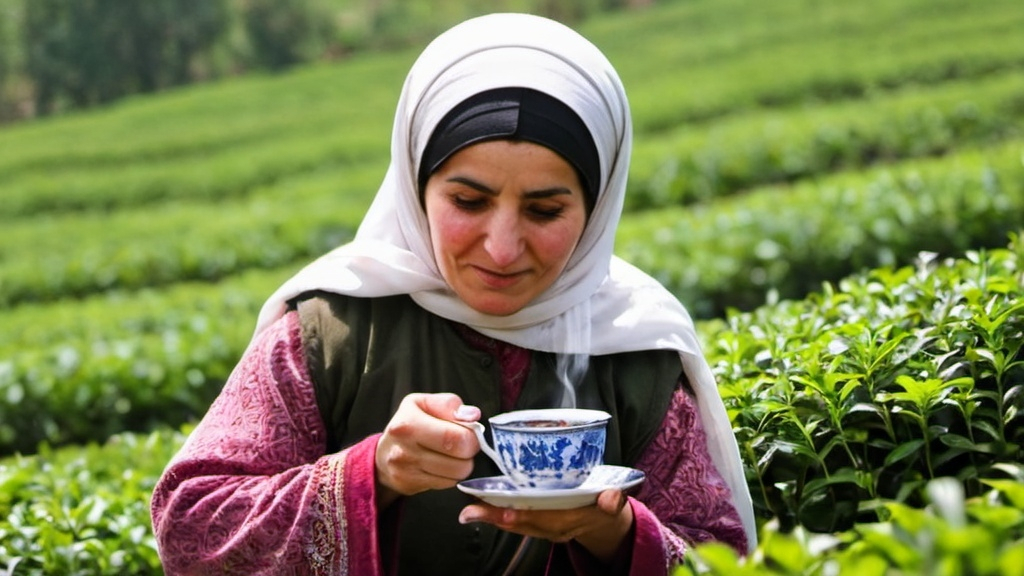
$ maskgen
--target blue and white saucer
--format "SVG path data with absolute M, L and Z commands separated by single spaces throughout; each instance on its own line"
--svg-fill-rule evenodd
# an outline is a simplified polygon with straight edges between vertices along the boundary
M 504 476 L 497 476 L 465 480 L 457 485 L 460 491 L 476 497 L 489 504 L 500 507 L 528 510 L 559 510 L 576 508 L 594 504 L 600 492 L 609 489 L 629 490 L 646 480 L 643 471 L 621 466 L 601 465 L 594 468 L 587 480 L 576 489 L 520 489 Z

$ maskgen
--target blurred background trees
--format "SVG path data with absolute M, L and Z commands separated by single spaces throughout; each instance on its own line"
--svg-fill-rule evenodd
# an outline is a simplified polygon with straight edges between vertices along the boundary
M 207 54 L 227 28 L 228 14 L 226 0 L 148 0 L 141 2 L 126 0 L 31 0 L 24 3 L 23 37 L 24 57 L 22 71 L 32 86 L 35 111 L 40 114 L 50 113 L 64 106 L 83 107 L 107 102 L 128 94 L 152 91 L 189 82 L 195 75 L 193 61 Z
M 457 3 L 435 0 L 0 0 L 0 123 L 103 104 L 131 94 L 153 92 L 175 86 L 254 71 L 278 71 L 303 62 L 344 57 L 358 51 L 388 49 L 422 44 L 455 22 L 483 11 L 519 11 L 541 13 L 571 24 L 594 13 L 653 2 L 649 0 L 473 0 Z

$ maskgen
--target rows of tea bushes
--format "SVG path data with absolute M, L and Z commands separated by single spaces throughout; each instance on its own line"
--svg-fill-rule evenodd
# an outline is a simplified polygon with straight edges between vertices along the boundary
M 617 249 L 620 254 L 657 277 L 683 300 L 695 315 L 702 317 L 720 316 L 728 306 L 748 310 L 764 302 L 764 295 L 773 290 L 785 298 L 798 297 L 816 289 L 822 280 L 836 280 L 865 267 L 908 262 L 922 249 L 951 255 L 970 248 L 1001 245 L 1007 233 L 1020 226 L 1024 212 L 1024 170 L 1017 141 L 993 149 L 967 152 L 940 158 L 901 163 L 896 166 L 836 174 L 826 178 L 801 181 L 789 187 L 763 189 L 713 203 L 647 212 L 623 220 Z
M 757 552 L 744 562 L 723 546 L 709 545 L 696 548 L 681 574 L 1022 574 L 1024 554 L 1024 323 L 1022 317 L 1024 242 L 1016 237 L 1007 249 L 969 252 L 958 259 L 922 259 L 916 267 L 882 268 L 851 277 L 803 300 L 780 302 L 699 325 L 706 353 L 718 378 L 747 463 L 747 476 L 760 518 L 761 538 Z M 0 458 L 0 565 L 13 574 L 160 574 L 148 512 L 149 494 L 161 470 L 185 437 L 181 433 L 165 429 L 147 434 L 117 434 L 104 443 L 53 450 L 44 445 L 36 455 Z
M 331 165 L 353 165 L 371 158 L 375 150 L 363 151 L 353 137 L 343 132 L 324 133 L 320 127 L 311 130 L 318 135 L 294 134 L 238 144 L 213 155 L 200 151 L 197 156 L 133 161 L 114 168 L 102 165 L 70 166 L 43 173 L 30 173 L 8 184 L 12 191 L 0 209 L 0 217 L 7 218 L 43 213 L 53 213 L 82 210 L 107 211 L 174 200 L 191 199 L 213 202 L 238 196 L 288 177 Z
M 713 204 L 632 216 L 622 224 L 619 252 L 670 286 L 697 317 L 721 316 L 729 306 L 748 310 L 763 302 L 766 290 L 785 298 L 798 297 L 864 267 L 910 262 L 922 248 L 951 255 L 975 246 L 1001 246 L 1008 232 L 1020 227 L 1024 210 L 1024 170 L 1016 144 L 998 149 L 902 164 L 898 171 L 889 168 L 835 175 L 818 183 L 806 182 L 785 191 L 787 203 L 779 203 L 780 190 L 763 190 Z M 8 321 L 19 344 L 0 346 L 10 355 L 0 365 L 0 387 L 10 388 L 0 410 L 11 415 L 0 423 L 0 449 L 28 449 L 39 441 L 100 440 L 126 424 L 132 430 L 160 421 L 178 424 L 205 404 L 244 345 L 256 306 L 274 286 L 269 280 L 257 283 L 264 292 L 245 292 L 253 278 L 283 278 L 285 273 L 253 274 L 212 287 L 201 284 L 153 292 L 162 296 L 139 299 L 153 310 L 191 309 L 205 318 L 198 333 L 184 327 L 186 337 L 166 337 L 182 330 L 171 313 L 158 329 L 143 331 L 81 314 L 79 303 L 17 308 Z M 282 228 L 266 238 L 256 234 L 224 241 L 240 224 L 226 216 L 224 231 L 209 227 L 197 232 L 197 249 L 196 268 L 188 271 L 176 260 L 162 270 L 160 225 L 130 246 L 144 255 L 148 245 L 151 260 L 124 261 L 120 273 L 140 275 L 134 280 L 122 275 L 110 283 L 141 286 L 175 279 L 235 272 L 247 246 L 258 259 L 278 245 L 289 254 Z M 241 309 L 216 306 L 203 312 L 197 303 L 241 291 L 248 294 L 248 310 L 234 326 L 225 320 Z M 118 318 L 123 304 L 118 298 L 91 298 L 101 317 Z M 23 344 L 35 326 L 59 326 L 61 331 L 26 349 Z M 317 246 L 304 236 L 311 231 L 296 225 L 289 234 L 309 253 Z M 327 227 L 342 218 L 326 212 L 301 222 Z M 87 410 L 89 415 L 63 425 L 60 417 L 70 409 Z M 80 277 L 98 282 L 104 277 L 88 269 Z M 220 242 L 218 250 L 204 250 L 205 242 Z M 171 342 L 192 351 L 184 355 Z M 39 285 L 25 290 L 43 294 Z M 162 224 L 178 225 L 168 217 Z
M 0 184 L 5 190 L 5 200 L 0 205 L 0 218 L 83 210 L 107 211 L 180 199 L 214 201 L 243 196 L 262 186 L 324 166 L 352 165 L 387 157 L 391 120 L 401 80 L 401 71 L 410 58 L 391 56 L 353 62 L 343 68 L 317 67 L 297 72 L 286 83 L 258 76 L 204 89 L 189 89 L 155 100 L 126 101 L 105 112 L 92 112 L 63 121 L 50 120 L 8 127 L 0 135 Z
M 1013 0 L 987 2 L 984 10 L 953 0 L 849 3 L 751 2 L 744 0 L 726 0 L 719 2 L 678 2 L 622 20 L 598 19 L 586 28 L 622 70 L 640 134 L 674 129 L 688 123 L 721 117 L 738 109 L 757 107 L 793 107 L 821 101 L 869 97 L 875 92 L 909 84 L 935 85 L 956 79 L 977 79 L 1024 66 L 1024 38 L 1017 32 L 1024 23 L 1024 10 Z
M 1017 147 L 1009 146 L 997 154 L 965 154 L 903 166 L 899 174 L 886 169 L 837 175 L 818 184 L 803 184 L 787 192 L 790 204 L 778 205 L 778 191 L 765 191 L 684 213 L 657 212 L 657 224 L 636 217 L 624 223 L 620 252 L 671 287 L 697 316 L 719 315 L 730 306 L 746 309 L 756 306 L 769 288 L 788 299 L 819 289 L 821 281 L 838 279 L 861 267 L 910 262 L 922 248 L 953 254 L 974 246 L 998 245 L 1020 224 L 1024 203 L 1024 171 Z M 144 331 L 112 320 L 125 305 L 119 298 L 93 298 L 90 305 L 107 312 L 85 315 L 81 303 L 17 308 L 8 320 L 14 342 L 0 344 L 8 359 L 0 364 L 0 385 L 8 390 L 0 411 L 9 415 L 0 420 L 0 448 L 26 450 L 39 441 L 99 440 L 125 426 L 132 430 L 160 421 L 177 424 L 203 407 L 243 347 L 255 308 L 274 286 L 270 280 L 257 282 L 264 292 L 246 292 L 252 278 L 268 278 L 264 273 L 210 287 L 200 284 L 161 291 L 137 301 L 166 316 Z M 200 303 L 239 293 L 249 294 L 246 310 L 216 306 L 204 311 Z M 35 326 L 60 327 L 60 331 L 25 349 L 24 342 Z M 123 266 L 124 273 L 185 274 L 180 268 L 159 269 L 149 266 Z M 267 248 L 271 240 L 253 236 L 236 245 Z M 197 331 L 191 314 L 173 315 L 162 311 L 186 309 L 202 318 Z M 88 415 L 63 424 L 61 418 L 70 409 Z M 217 241 L 216 231 L 199 233 L 199 241 Z M 234 327 L 226 321 L 240 312 L 245 320 Z M 225 245 L 207 254 L 234 255 Z M 159 255 L 160 238 L 152 237 L 149 246 Z M 284 272 L 270 274 L 269 278 L 284 278 Z M 333 216 L 318 217 L 326 226 Z M 773 214 L 770 219 L 756 217 L 760 213 Z
M 0 305 L 84 296 L 98 291 L 160 285 L 178 280 L 215 279 L 254 267 L 273 267 L 305 258 L 344 238 L 363 210 L 386 160 L 386 137 L 394 94 L 409 54 L 353 61 L 343 68 L 316 67 L 298 72 L 284 83 L 257 77 L 204 90 L 173 93 L 153 104 L 144 100 L 126 102 L 105 113 L 82 114 L 63 121 L 21 126 L 0 134 L 0 182 L 6 193 L 0 212 L 6 233 L 0 239 Z M 839 94 L 826 104 L 741 113 L 750 102 L 718 98 L 722 122 L 643 133 L 650 111 L 637 105 L 638 143 L 630 202 L 631 208 L 688 202 L 768 182 L 785 181 L 875 162 L 950 151 L 1019 135 L 1020 73 L 1012 67 L 992 63 L 955 76 L 971 80 L 919 86 L 920 78 L 908 73 L 904 82 L 886 82 L 882 76 L 863 76 L 864 86 L 877 86 L 862 100 Z M 892 14 L 829 6 L 821 14 L 786 20 L 794 32 L 824 19 L 840 28 L 859 23 L 853 36 L 819 42 L 854 42 L 863 49 L 876 39 L 873 25 Z M 724 74 L 719 82 L 699 90 L 682 87 L 665 100 L 675 106 L 722 86 L 736 86 L 735 94 L 764 94 L 770 87 L 762 76 Z M 733 49 L 729 63 L 761 58 L 753 47 L 773 48 L 780 32 L 754 19 L 741 21 L 751 46 Z M 712 59 L 714 49 L 681 37 L 663 47 L 663 58 Z M 631 57 L 623 75 L 635 74 L 631 97 L 641 100 L 661 77 L 644 68 L 644 59 Z M 1000 18 L 975 18 L 959 41 L 969 45 L 1016 17 L 1010 10 Z M 708 5 L 666 6 L 660 16 L 701 20 Z M 929 42 L 893 55 L 889 65 L 901 70 L 901 59 L 916 63 L 934 48 Z M 615 55 L 615 38 L 601 37 L 602 23 L 597 21 L 592 34 Z M 770 6 L 765 16 L 790 17 L 793 5 Z M 652 19 L 641 12 L 621 24 L 626 27 Z M 149 211 L 154 202 L 160 205 L 161 219 L 154 219 Z
M 44 306 L 23 306 L 5 314 L 5 323 L 0 342 L 0 454 L 32 453 L 42 440 L 52 444 L 98 441 L 123 430 L 148 430 L 166 423 L 179 424 L 197 419 L 219 391 L 252 334 L 255 316 L 267 295 L 295 270 L 287 268 L 246 273 L 219 284 L 181 284 L 164 290 L 102 296 Z
M 142 162 L 132 172 L 140 195 L 155 201 L 166 187 L 197 192 L 205 188 L 246 191 L 246 198 L 227 199 L 227 192 L 207 201 L 182 201 L 164 204 L 156 221 L 147 207 L 136 207 L 109 214 L 100 212 L 57 214 L 11 221 L 0 241 L 0 254 L 9 253 L 13 257 L 0 260 L 0 305 L 84 295 L 114 287 L 131 288 L 164 284 L 179 280 L 214 279 L 251 267 L 273 267 L 320 253 L 348 237 L 339 227 L 354 229 L 385 168 L 383 159 L 303 172 L 291 178 L 273 168 L 302 169 L 293 159 L 303 157 L 314 162 L 332 153 L 305 154 L 304 134 L 265 148 L 279 154 L 268 166 L 245 145 L 178 173 L 173 162 L 155 170 L 155 162 Z M 646 139 L 635 155 L 634 185 L 627 196 L 630 207 L 692 203 L 770 182 L 785 181 L 878 162 L 944 153 L 1021 135 L 1023 74 L 1010 74 L 983 83 L 957 84 L 924 92 L 913 90 L 863 101 L 842 102 L 814 109 L 737 115 L 726 122 Z M 131 189 L 132 178 L 100 161 L 103 170 L 89 169 L 108 184 L 81 185 L 90 202 L 101 202 L 103 190 L 119 190 L 112 180 Z M 71 196 L 63 179 L 47 179 L 47 186 Z M 280 181 L 255 187 L 265 176 L 249 176 L 269 170 Z M 172 187 L 163 178 L 204 180 L 201 186 L 178 181 Z M 28 193 L 33 202 L 45 202 L 48 194 Z
M 64 210 L 117 208 L 175 198 L 218 198 L 243 194 L 246 190 L 325 163 L 353 162 L 386 156 L 390 121 L 402 74 L 414 55 L 404 53 L 385 57 L 361 57 L 341 67 L 318 66 L 295 73 L 286 84 L 258 77 L 198 90 L 183 90 L 160 99 L 156 107 L 144 99 L 119 104 L 107 113 L 87 113 L 67 121 L 10 127 L 0 137 L 0 182 L 6 193 L 0 217 Z M 672 129 L 692 118 L 720 116 L 753 106 L 787 107 L 800 102 L 844 100 L 917 83 L 934 84 L 956 78 L 977 80 L 1024 66 L 1024 41 L 1009 33 L 994 47 L 991 39 L 1021 23 L 1020 10 L 1009 0 L 994 2 L 978 13 L 954 3 L 910 2 L 882 9 L 824 3 L 811 10 L 794 2 L 742 7 L 747 17 L 734 20 L 737 29 L 708 43 L 706 34 L 680 33 L 679 24 L 698 33 L 710 11 L 719 18 L 747 3 L 735 0 L 717 7 L 704 3 L 674 3 L 651 12 L 595 21 L 586 31 L 621 66 L 633 104 L 638 135 Z M 923 10 L 930 15 L 924 22 L 900 17 Z M 839 90 L 818 90 L 820 83 L 850 86 Z M 646 39 L 637 46 L 621 44 L 623 37 Z M 686 66 L 686 74 L 665 74 L 677 65 Z M 712 105 L 714 113 L 699 111 Z
M 942 154 L 1024 136 L 1024 69 L 980 80 L 972 79 L 923 88 L 912 84 L 899 90 L 881 91 L 861 99 L 782 110 L 769 109 L 731 115 L 716 122 L 697 125 L 680 125 L 672 130 L 638 139 L 631 172 L 633 184 L 626 198 L 628 210 L 706 201 L 769 183 L 788 182 L 840 170 Z
M 0 157 L 0 181 L 9 182 L 38 173 L 51 172 L 58 178 L 62 169 L 116 169 L 128 164 L 213 156 L 239 146 L 305 135 L 312 140 L 332 137 L 334 133 L 346 132 L 349 139 L 342 152 L 354 156 L 372 146 L 383 146 L 386 155 L 390 123 L 401 79 L 411 60 L 412 54 L 382 54 L 348 60 L 341 66 L 320 65 L 298 69 L 285 76 L 250 75 L 205 86 L 169 91 L 156 97 L 130 98 L 103 109 L 7 126 L 0 133 L 5 152 Z
M 96 212 L 49 215 L 9 222 L 0 241 L 0 306 L 84 296 L 115 288 L 125 290 L 195 280 L 215 280 L 253 268 L 268 269 L 311 258 L 350 239 L 379 182 L 385 166 L 375 163 L 365 166 L 346 166 L 309 172 L 273 185 L 258 188 L 239 201 L 181 202 L 163 204 L 157 219 L 151 209 L 137 207 L 108 214 Z

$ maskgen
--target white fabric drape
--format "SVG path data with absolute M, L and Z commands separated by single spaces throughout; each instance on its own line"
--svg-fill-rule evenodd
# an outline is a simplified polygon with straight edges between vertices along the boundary
M 409 294 L 420 306 L 440 316 L 466 324 L 483 333 L 526 348 L 549 352 L 597 355 L 651 349 L 677 349 L 698 400 L 711 455 L 729 485 L 753 547 L 756 537 L 753 513 L 736 443 L 711 370 L 703 357 L 691 318 L 678 300 L 652 278 L 612 254 L 624 197 L 632 142 L 632 127 L 626 94 L 614 67 L 593 44 L 569 28 L 545 18 L 522 14 L 494 14 L 469 20 L 442 34 L 423 51 L 407 77 L 400 96 L 393 128 L 390 164 L 382 184 L 353 241 L 322 256 L 281 286 L 265 304 L 258 319 L 257 332 L 283 314 L 287 300 L 312 289 L 364 297 Z M 415 187 L 421 154 L 436 124 L 452 107 L 473 94 L 498 87 L 529 87 L 558 98 L 577 112 L 592 134 L 600 157 L 602 179 L 599 197 L 578 245 L 561 277 L 544 293 L 516 314 L 500 317 L 478 313 L 463 303 L 446 285 L 433 258 L 427 221 Z M 579 320 L 589 310 L 589 325 Z M 588 329 L 584 338 L 570 332 Z

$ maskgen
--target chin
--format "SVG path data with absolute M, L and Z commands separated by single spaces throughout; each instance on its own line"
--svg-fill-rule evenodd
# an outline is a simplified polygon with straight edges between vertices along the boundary
M 469 306 L 478 312 L 488 315 L 502 317 L 511 315 L 521 310 L 525 306 L 518 303 L 505 301 L 504 302 L 486 301 L 480 301 L 476 302 L 466 301 Z

